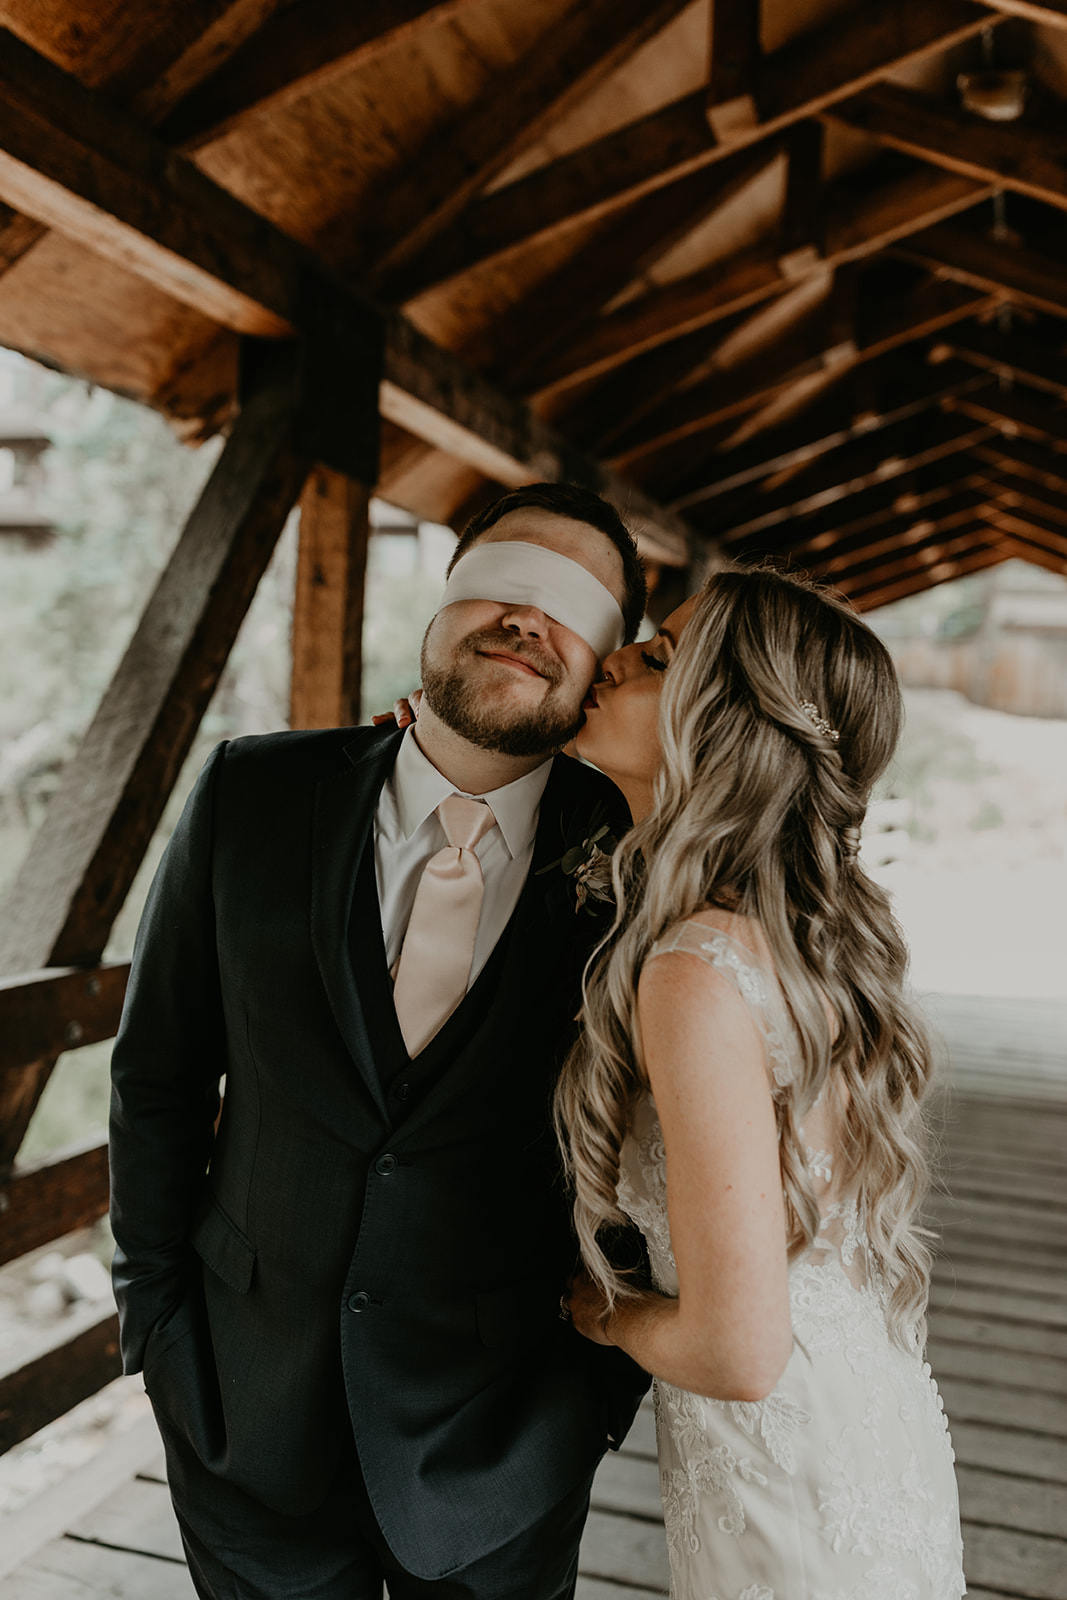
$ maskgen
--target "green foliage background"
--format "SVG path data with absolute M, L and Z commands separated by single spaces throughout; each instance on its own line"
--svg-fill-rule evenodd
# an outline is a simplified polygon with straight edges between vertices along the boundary
M 218 440 L 193 450 L 181 445 L 161 417 L 125 399 L 0 353 L 0 368 L 14 403 L 37 414 L 54 442 L 42 458 L 36 504 L 56 523 L 56 536 L 48 546 L 33 547 L 16 537 L 0 538 L 0 896 L 9 884 L 133 632 L 144 605 L 222 448 Z M 107 950 L 109 959 L 128 957 L 150 878 L 205 755 L 220 739 L 287 726 L 292 590 L 295 576 L 297 520 L 294 516 L 279 543 Z M 386 708 L 417 683 L 420 639 L 441 591 L 439 575 L 417 569 L 413 537 L 388 536 L 372 539 L 365 638 L 364 713 Z M 64 1055 L 53 1074 L 22 1150 L 23 1161 L 101 1131 L 106 1118 L 108 1043 Z

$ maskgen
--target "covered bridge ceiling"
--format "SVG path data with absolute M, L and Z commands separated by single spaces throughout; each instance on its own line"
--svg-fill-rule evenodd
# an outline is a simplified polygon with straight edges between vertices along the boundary
M 539 475 L 587 476 L 590 458 L 609 463 L 608 487 L 634 510 L 650 553 L 681 564 L 689 532 L 727 553 L 779 553 L 832 580 L 863 609 L 1014 556 L 1067 572 L 1067 0 L 562 0 L 0 0 L 0 342 L 159 407 L 192 439 L 224 426 L 236 403 L 238 334 L 286 334 L 302 262 L 313 262 L 389 309 L 380 495 L 422 516 L 454 523 L 501 483 Z

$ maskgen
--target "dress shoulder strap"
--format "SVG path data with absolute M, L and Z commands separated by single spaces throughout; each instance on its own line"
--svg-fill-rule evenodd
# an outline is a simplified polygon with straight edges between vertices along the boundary
M 726 932 L 692 920 L 675 923 L 652 947 L 645 960 L 676 953 L 685 953 L 701 959 L 730 982 L 747 1006 L 765 1042 L 769 1070 L 776 1087 L 784 1088 L 793 1081 L 794 1072 L 789 1043 L 791 1030 L 785 1004 L 773 975 L 744 944 Z

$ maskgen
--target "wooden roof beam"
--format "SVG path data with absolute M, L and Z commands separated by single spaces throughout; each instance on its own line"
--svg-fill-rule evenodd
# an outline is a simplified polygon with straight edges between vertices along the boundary
M 1019 17 L 1039 25 L 1067 29 L 1067 0 L 985 0 L 989 5 L 1006 16 Z
M 864 490 L 918 470 L 945 457 L 957 455 L 988 439 L 992 430 L 963 416 L 940 415 L 914 418 L 829 451 L 785 482 L 710 504 L 700 523 L 718 538 L 738 540 L 846 500 Z
M 641 197 L 626 213 L 613 216 L 590 240 L 524 298 L 520 308 L 495 321 L 473 348 L 476 360 L 482 341 L 488 369 L 499 374 L 511 391 L 528 395 L 539 390 L 539 372 L 554 351 L 564 354 L 583 339 L 604 305 L 624 288 L 651 272 L 674 245 L 740 192 L 778 156 L 774 141 L 768 141 Z
M 833 576 L 834 586 L 847 597 L 869 591 L 872 586 L 882 586 L 913 574 L 926 576 L 946 562 L 956 562 L 978 551 L 991 547 L 994 536 L 982 518 L 969 517 L 962 526 L 955 524 L 943 531 L 937 528 L 907 550 L 906 554 L 866 563 L 862 562 Z M 946 539 L 945 532 L 953 535 Z
M 159 126 L 160 135 L 169 143 L 190 152 L 226 136 L 241 119 L 253 112 L 279 109 L 353 71 L 470 8 L 471 0 L 363 0 L 356 6 L 349 0 L 305 0 L 276 11 L 214 72 L 191 90 Z
M 1067 557 L 1067 529 L 1059 519 L 1048 517 L 1031 505 L 1006 505 L 994 502 L 989 508 L 989 517 L 996 526 L 1017 535 L 1029 537 L 1055 553 Z
M 826 115 L 895 149 L 977 181 L 990 182 L 1067 211 L 1067 145 L 1045 129 L 1025 122 L 990 122 L 968 112 L 955 100 L 940 99 L 885 81 L 867 90 L 862 96 L 831 107 Z
M 928 567 L 904 577 L 883 576 L 869 585 L 852 591 L 848 597 L 857 610 L 865 612 L 927 590 L 949 581 L 999 565 L 1006 559 L 1005 542 L 998 537 L 994 543 L 981 542 L 970 553 L 950 559 L 942 559 L 933 567 Z
M 1067 273 L 1060 258 L 1021 244 L 1002 242 L 953 222 L 945 222 L 913 235 L 891 247 L 895 255 L 917 263 L 954 281 L 993 292 L 1059 318 L 1067 317 Z
M 715 499 L 784 473 L 793 473 L 829 451 L 935 408 L 946 396 L 986 386 L 987 378 L 957 361 L 933 363 L 908 351 L 892 354 L 880 363 L 852 370 L 834 392 L 796 421 L 785 424 L 747 445 L 709 456 L 702 451 L 700 464 L 676 483 L 676 505 L 679 510 Z
M 490 87 L 447 129 L 435 129 L 424 148 L 401 172 L 390 173 L 360 201 L 357 233 L 349 241 L 351 256 L 346 265 L 366 267 L 370 286 L 393 301 L 388 276 L 426 247 L 509 162 L 594 89 L 676 16 L 688 0 L 584 0 L 509 69 L 496 75 Z
M 450 227 L 436 233 L 431 246 L 408 252 L 404 262 L 391 264 L 379 283 L 383 292 L 399 303 L 498 254 L 526 246 L 635 200 L 639 196 L 731 154 L 740 144 L 768 138 L 854 95 L 894 69 L 946 48 L 1000 20 L 998 13 L 966 0 L 931 0 L 921 6 L 875 6 L 859 0 L 850 11 L 765 57 L 761 72 L 763 120 L 729 143 L 718 142 L 706 119 L 706 90 L 698 90 L 497 190 L 472 199 Z
M 1067 494 L 1067 448 L 1060 449 L 1047 442 L 1036 444 L 1031 441 L 999 433 L 994 435 L 975 452 L 979 459 L 993 468 L 1005 468 L 1015 475 Z
M 878 536 L 852 540 L 834 546 L 823 556 L 812 557 L 789 545 L 790 556 L 802 562 L 814 575 L 836 582 L 870 569 L 870 565 L 925 547 L 929 541 L 944 537 L 945 533 L 964 527 L 972 528 L 984 515 L 989 496 L 980 489 L 970 488 L 948 497 L 928 515 L 907 515 L 894 519 L 880 530 Z
M 873 359 L 892 349 L 931 334 L 959 319 L 970 317 L 989 307 L 989 297 L 978 291 L 960 292 L 952 284 L 933 282 L 922 286 L 905 304 L 876 317 L 849 352 L 838 331 L 833 325 L 833 309 L 827 311 L 825 326 L 820 329 L 816 319 L 745 368 L 712 377 L 672 395 L 653 412 L 634 421 L 627 431 L 597 440 L 597 448 L 609 453 L 617 465 L 631 465 L 671 440 L 700 432 L 737 413 L 760 398 L 771 396 L 799 378 L 821 368 Z M 799 353 L 806 340 L 809 347 L 804 356 Z
M 804 516 L 777 524 L 776 543 L 764 535 L 734 539 L 727 533 L 723 541 L 732 555 L 759 550 L 783 550 L 798 558 L 816 560 L 843 549 L 856 548 L 895 529 L 908 528 L 921 512 L 945 505 L 961 494 L 969 494 L 972 507 L 993 495 L 988 468 L 953 454 L 911 472 L 875 483 Z
M 992 387 L 949 398 L 945 403 L 945 409 L 958 411 L 977 420 L 989 423 L 1000 432 L 1013 436 L 1019 435 L 1042 443 L 1049 441 L 1060 446 L 1067 446 L 1067 409 L 1044 405 L 1024 390 L 1016 389 L 1005 391 Z
M 296 330 L 308 276 L 323 270 L 309 252 L 261 218 L 128 117 L 8 33 L 0 29 L 0 197 L 146 278 L 160 289 L 228 327 L 262 336 L 282 337 Z M 514 485 L 540 478 L 578 477 L 623 508 L 665 559 L 684 563 L 689 557 L 686 525 L 599 463 L 585 458 L 520 402 L 509 398 L 439 347 L 397 313 L 386 313 L 381 413 L 411 433 L 502 483 Z
M 546 358 L 527 384 L 540 394 L 554 392 L 607 372 L 647 350 L 782 293 L 795 285 L 798 277 L 872 256 L 892 243 L 986 199 L 993 189 L 950 174 L 932 174 L 927 170 L 877 190 L 858 203 L 850 187 L 847 200 L 835 209 L 831 192 L 825 227 L 824 255 L 807 254 L 801 263 L 794 247 L 789 271 L 782 269 L 783 253 L 780 244 L 758 247 L 654 289 L 597 320 L 582 339 Z
M 1061 576 L 1067 575 L 1067 553 L 1058 554 L 1049 550 L 1043 545 L 1021 535 L 1016 534 L 1008 535 L 1001 531 L 997 541 L 999 548 L 1006 554 L 1044 568 Z
M 1031 387 L 1047 391 L 1067 401 L 1067 363 L 1059 350 L 1050 349 L 1048 342 L 1015 331 L 1000 333 L 994 327 L 972 324 L 947 330 L 942 341 L 945 351 L 982 369 L 1018 380 Z

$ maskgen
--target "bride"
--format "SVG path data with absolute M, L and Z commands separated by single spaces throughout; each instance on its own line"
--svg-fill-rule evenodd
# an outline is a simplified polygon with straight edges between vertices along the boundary
M 556 1114 L 575 1191 L 575 1218 L 585 1266 L 567 1301 L 580 1334 L 622 1348 L 654 1375 L 661 1480 L 674 1600 L 954 1600 L 965 1592 L 956 1488 L 944 1414 L 922 1350 L 930 1258 L 916 1214 L 928 1183 L 920 1105 L 931 1073 L 927 1043 L 903 993 L 906 952 L 884 893 L 864 874 L 855 850 L 870 790 L 892 757 L 903 716 L 890 657 L 872 631 L 834 597 L 767 569 L 721 570 L 647 642 L 610 655 L 588 701 L 577 750 L 609 775 L 628 798 L 635 824 L 613 856 L 616 921 L 587 974 L 583 1027 L 559 1085 Z M 645 1235 L 652 1290 L 615 1271 L 603 1247 L 608 1231 L 629 1220 Z

